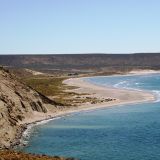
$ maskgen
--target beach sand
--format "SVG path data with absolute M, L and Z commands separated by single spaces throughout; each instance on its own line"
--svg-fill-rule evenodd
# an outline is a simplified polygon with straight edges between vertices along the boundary
M 62 116 L 76 112 L 92 110 L 109 107 L 118 105 L 131 104 L 142 103 L 155 100 L 155 96 L 151 93 L 149 92 L 139 91 L 135 90 L 121 89 L 110 87 L 106 87 L 100 86 L 87 82 L 82 78 L 69 78 L 71 79 L 64 80 L 64 82 L 63 83 L 67 85 L 72 86 L 79 87 L 76 89 L 74 89 L 71 91 L 82 94 L 83 93 L 87 93 L 90 97 L 94 97 L 98 99 L 106 99 L 110 98 L 114 100 L 106 102 L 92 104 L 88 102 L 84 104 L 83 102 L 80 106 L 72 107 L 67 107 L 62 109 L 54 110 L 50 110 L 46 113 L 40 113 L 36 112 L 32 113 L 35 115 L 27 116 L 29 117 L 20 123 L 23 124 L 28 124 L 44 120 L 51 119 L 55 118 L 56 117 Z
M 128 74 L 138 75 L 151 74 L 159 74 L 160 72 L 160 70 L 150 70 L 152 69 L 145 70 L 137 69 L 139 70 L 134 70 L 129 72 Z
M 90 83 L 81 78 L 72 78 L 74 79 L 69 79 L 64 81 L 65 84 L 78 87 L 78 89 L 74 89 L 73 91 L 79 93 L 87 93 L 94 96 L 94 97 L 102 99 L 106 99 L 108 98 L 115 99 L 115 100 L 98 104 L 87 104 L 80 107 L 87 108 L 93 107 L 100 108 L 106 106 L 106 107 L 116 105 L 128 104 L 139 103 L 150 101 L 154 101 L 155 99 L 154 95 L 152 93 L 148 92 L 140 91 L 136 90 L 122 89 L 106 86 L 108 87 L 105 87 L 101 86 Z

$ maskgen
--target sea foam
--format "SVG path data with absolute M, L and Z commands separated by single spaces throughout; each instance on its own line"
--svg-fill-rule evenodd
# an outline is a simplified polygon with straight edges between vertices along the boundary
M 154 90 L 151 92 L 155 95 L 156 99 L 155 102 L 160 102 L 160 91 L 158 90 Z

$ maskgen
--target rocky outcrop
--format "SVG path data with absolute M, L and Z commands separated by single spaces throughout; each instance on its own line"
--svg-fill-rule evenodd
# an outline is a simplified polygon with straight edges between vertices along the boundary
M 12 75 L 6 70 L 4 70 L 1 66 L 0 71 L 0 148 L 8 148 L 13 142 L 13 141 L 17 135 L 18 131 L 19 133 L 23 127 L 20 126 L 20 122 L 24 120 L 28 117 L 31 117 L 34 112 L 39 112 L 46 113 L 47 111 L 47 106 L 46 108 L 47 103 L 51 103 L 51 101 L 54 108 L 56 104 L 51 100 L 49 101 L 47 97 L 43 96 L 31 88 L 20 82 Z
M 65 158 L 57 156 L 52 156 L 54 157 L 43 155 L 27 154 L 19 152 L 4 150 L 5 151 L 0 151 L 0 160 L 77 160 L 73 158 Z

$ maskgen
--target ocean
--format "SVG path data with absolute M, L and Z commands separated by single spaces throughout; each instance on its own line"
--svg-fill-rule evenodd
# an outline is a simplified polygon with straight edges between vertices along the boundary
M 20 150 L 27 152 L 70 157 L 73 157 L 84 160 L 160 160 L 160 74 L 147 74 L 145 75 L 115 76 L 103 77 L 97 77 L 85 78 L 86 81 L 106 87 L 111 86 L 118 88 L 141 90 L 151 92 L 156 95 L 156 100 L 152 102 L 128 105 L 122 105 L 91 111 L 76 113 L 50 121 L 36 125 L 29 130 L 30 131 L 29 136 L 25 137 L 26 146 L 20 148 Z

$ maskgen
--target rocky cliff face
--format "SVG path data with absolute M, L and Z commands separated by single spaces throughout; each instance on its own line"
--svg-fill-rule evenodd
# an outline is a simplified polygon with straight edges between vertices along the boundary
M 0 148 L 2 148 L 9 147 L 13 142 L 13 140 L 22 127 L 20 127 L 20 122 L 22 121 L 33 114 L 33 112 L 39 112 L 46 113 L 47 111 L 46 103 L 52 103 L 53 107 L 55 107 L 54 103 L 50 100 L 44 96 L 39 94 L 39 93 L 27 86 L 20 82 L 16 80 L 16 78 L 7 71 L 2 68 L 0 68 Z

